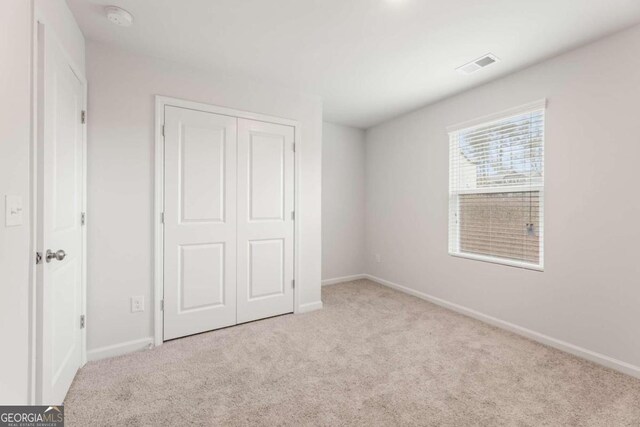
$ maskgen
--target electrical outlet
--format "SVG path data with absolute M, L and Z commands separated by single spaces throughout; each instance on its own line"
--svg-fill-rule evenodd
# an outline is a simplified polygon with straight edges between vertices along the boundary
M 380 263 L 381 261 L 381 256 L 380 254 L 376 254 L 375 257 L 377 263 Z
M 144 311 L 144 296 L 134 296 L 136 297 L 131 297 L 131 312 L 140 312 Z

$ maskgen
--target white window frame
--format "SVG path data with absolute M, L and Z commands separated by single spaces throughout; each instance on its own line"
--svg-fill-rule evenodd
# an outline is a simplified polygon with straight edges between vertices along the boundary
M 544 272 L 544 244 L 545 240 L 544 225 L 544 202 L 545 188 L 544 171 L 543 173 L 543 183 L 525 188 L 521 186 L 507 186 L 498 188 L 459 190 L 453 192 L 449 187 L 448 240 L 448 252 L 451 256 L 532 270 Z M 529 191 L 539 191 L 541 203 L 540 207 L 539 228 L 540 241 L 539 248 L 539 263 L 532 263 L 511 259 L 479 254 L 460 252 L 460 239 L 459 222 L 456 223 L 455 231 L 451 223 L 452 219 L 451 209 L 455 209 L 457 217 L 459 212 L 459 195 L 472 194 L 526 192 Z M 546 112 L 546 98 L 529 103 L 447 127 L 449 137 L 448 142 L 449 148 L 451 144 L 451 135 L 472 128 L 488 125 L 530 112 L 542 110 L 544 116 Z M 543 129 L 543 145 L 542 164 L 545 165 L 546 119 Z M 453 165 L 453 159 L 449 158 L 449 181 Z M 456 233 L 453 239 L 451 235 L 452 231 Z

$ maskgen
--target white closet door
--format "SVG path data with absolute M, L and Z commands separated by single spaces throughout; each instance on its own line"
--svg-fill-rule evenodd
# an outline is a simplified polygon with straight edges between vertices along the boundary
M 294 127 L 238 118 L 238 258 L 237 319 L 239 323 L 286 313 L 293 312 L 294 226 L 292 215 L 294 208 Z
M 236 164 L 237 118 L 176 107 L 166 106 L 165 111 L 165 193 L 164 232 L 164 340 L 236 324 Z

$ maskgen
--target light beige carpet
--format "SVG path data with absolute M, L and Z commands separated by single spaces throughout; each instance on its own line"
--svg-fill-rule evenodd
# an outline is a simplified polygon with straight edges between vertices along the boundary
M 67 397 L 65 409 L 68 426 L 112 425 L 127 426 L 213 425 L 372 426 L 424 425 L 453 426 L 481 425 L 536 426 L 640 426 L 640 380 L 601 367 L 404 294 L 363 280 L 323 288 L 324 309 L 313 313 L 278 317 L 169 342 L 152 350 L 87 364 L 79 373 Z

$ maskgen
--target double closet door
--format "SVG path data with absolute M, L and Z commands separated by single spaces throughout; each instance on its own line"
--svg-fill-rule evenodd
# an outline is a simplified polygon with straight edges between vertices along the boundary
M 294 127 L 165 105 L 164 133 L 164 341 L 175 338 L 281 314 L 293 312 L 294 244 Z

